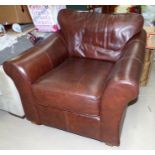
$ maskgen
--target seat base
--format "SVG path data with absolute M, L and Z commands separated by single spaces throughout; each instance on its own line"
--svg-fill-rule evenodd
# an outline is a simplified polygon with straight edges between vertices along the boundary
M 82 115 L 74 113 L 67 111 L 63 111 L 59 109 L 49 107 L 45 107 L 41 105 L 37 105 L 41 121 L 42 124 L 60 129 L 77 134 L 83 136 L 92 138 L 98 140 L 100 140 L 100 118 L 98 117 L 93 117 L 85 115 Z
M 37 104 L 39 104 L 45 106 L 51 106 L 51 107 L 63 110 L 72 111 L 72 112 L 87 115 L 95 116 L 99 116 L 99 106 L 106 82 L 106 80 L 113 66 L 113 62 L 101 61 L 92 59 L 88 59 L 76 58 L 71 57 L 67 59 L 62 64 L 58 66 L 36 81 L 33 85 L 33 89 L 34 95 L 37 100 Z

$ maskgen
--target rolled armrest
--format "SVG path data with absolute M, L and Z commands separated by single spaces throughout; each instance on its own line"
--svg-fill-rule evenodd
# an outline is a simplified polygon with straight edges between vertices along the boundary
M 3 66 L 5 71 L 13 80 L 19 92 L 27 119 L 39 124 L 41 122 L 40 121 L 36 108 L 32 90 L 31 85 L 41 76 L 48 72 L 54 67 L 63 61 L 68 56 L 67 51 L 62 39 L 60 38 L 58 34 L 54 34 L 41 43 L 34 47 L 26 51 L 22 54 L 14 59 L 5 62 Z
M 101 119 L 102 137 L 111 143 L 116 144 L 114 145 L 119 145 L 119 140 L 121 128 L 123 117 L 122 117 L 126 110 L 126 108 L 129 102 L 137 98 L 139 91 L 139 82 L 143 65 L 145 46 L 146 36 L 144 31 L 143 31 L 130 40 L 125 47 L 122 52 L 122 56 L 115 64 L 110 75 L 109 75 L 105 89 L 102 97 L 101 110 Z
M 138 96 L 139 90 L 139 81 L 143 64 L 143 63 L 136 59 L 124 58 L 117 62 L 117 63 L 113 69 L 113 70 L 110 76 L 106 87 L 104 93 L 102 100 L 103 106 L 104 109 L 106 107 L 104 106 L 107 102 L 108 100 L 108 107 L 110 103 L 111 104 L 115 107 L 119 106 L 117 104 L 119 103 L 123 105 L 127 105 L 127 104 Z M 111 99 L 110 97 L 111 95 Z M 110 102 L 111 101 L 113 102 Z
M 59 35 L 57 34 L 53 34 L 41 43 L 29 49 L 22 54 L 15 58 L 5 62 L 3 66 L 5 71 L 8 75 L 14 79 L 14 73 L 18 71 L 19 74 L 23 76 L 32 83 L 47 72 L 51 70 L 54 67 L 59 64 L 66 58 L 68 54 L 65 46 L 63 41 Z

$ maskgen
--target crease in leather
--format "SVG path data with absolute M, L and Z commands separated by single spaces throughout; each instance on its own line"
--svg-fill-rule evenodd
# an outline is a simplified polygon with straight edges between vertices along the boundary
M 54 90 L 53 92 L 58 94 L 67 95 L 72 95 L 76 96 L 85 97 L 89 100 L 92 101 L 99 101 L 101 98 L 101 96 L 97 96 L 96 98 L 96 96 L 94 97 L 93 95 L 83 94 L 68 92 L 70 93 L 67 92 L 67 93 L 64 91 L 60 91 L 62 90 L 58 91 Z M 50 94 L 52 92 L 50 89 Z
M 73 111 L 69 109 L 65 108 L 60 108 L 55 106 L 47 105 L 40 104 L 40 106 L 45 107 L 47 107 L 62 111 L 63 110 L 66 114 L 68 112 L 82 116 L 90 118 L 93 118 L 94 120 L 94 118 L 99 121 L 100 119 L 100 115 L 92 114 L 91 115 L 86 113 L 76 112 L 78 111 Z M 65 117 L 65 118 L 69 123 L 68 118 L 68 117 Z
M 106 60 L 117 61 L 121 56 L 121 51 L 125 45 L 127 41 L 140 31 L 140 29 L 137 29 L 137 25 L 141 28 L 143 24 L 143 19 L 141 15 L 135 14 L 129 15 L 131 14 L 113 14 L 109 15 L 103 14 L 97 14 L 87 13 L 89 14 L 68 10 L 61 10 L 58 16 L 58 20 L 61 27 L 61 30 L 67 42 L 69 51 L 72 56 L 86 57 L 99 59 Z M 104 50 L 105 48 L 105 52 L 100 51 L 100 45 Z M 109 50 L 114 51 L 112 52 L 117 54 L 109 54 Z M 120 19 L 124 20 L 125 24 L 124 25 L 120 22 L 121 20 Z M 69 20 L 71 20 L 73 24 L 70 24 Z M 91 22 L 89 21 L 95 21 L 94 23 L 90 24 Z M 91 54 L 90 50 L 91 48 L 92 52 Z M 95 33 L 92 32 L 95 30 Z M 127 19 L 129 19 L 129 23 Z M 135 24 L 135 20 L 137 21 Z M 100 27 L 100 29 L 96 28 Z M 66 20 L 63 19 L 65 18 Z M 90 47 L 88 46 L 91 45 Z M 103 57 L 102 54 L 103 53 Z
M 53 69 L 54 64 L 52 60 L 47 52 L 45 52 L 47 56 L 52 67 Z

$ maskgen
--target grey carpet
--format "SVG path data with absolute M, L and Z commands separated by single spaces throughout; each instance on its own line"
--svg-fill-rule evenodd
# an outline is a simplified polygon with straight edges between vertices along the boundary
M 27 39 L 27 35 L 24 35 L 18 38 L 17 39 L 17 43 L 14 44 L 10 47 L 8 47 L 4 49 L 0 52 L 0 65 L 2 65 L 5 61 L 15 57 L 20 54 L 24 52 L 26 52 L 24 51 L 30 48 L 34 46 L 33 45 L 29 39 Z M 44 39 L 48 37 L 48 36 L 52 34 L 50 33 L 46 33 L 44 37 Z

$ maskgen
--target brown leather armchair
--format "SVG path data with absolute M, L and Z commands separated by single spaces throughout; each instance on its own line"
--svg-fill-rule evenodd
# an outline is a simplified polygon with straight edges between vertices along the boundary
M 112 145 L 120 145 L 120 133 L 125 112 L 129 102 L 137 98 L 139 91 L 139 81 L 143 64 L 144 54 L 146 39 L 146 35 L 144 30 L 142 30 L 143 24 L 143 17 L 138 14 L 105 14 L 78 12 L 65 9 L 59 12 L 58 20 L 61 28 L 60 32 L 54 34 L 38 45 L 12 60 L 8 61 L 4 63 L 4 68 L 7 74 L 13 79 L 20 94 L 27 119 L 38 124 L 43 124 L 99 140 Z

